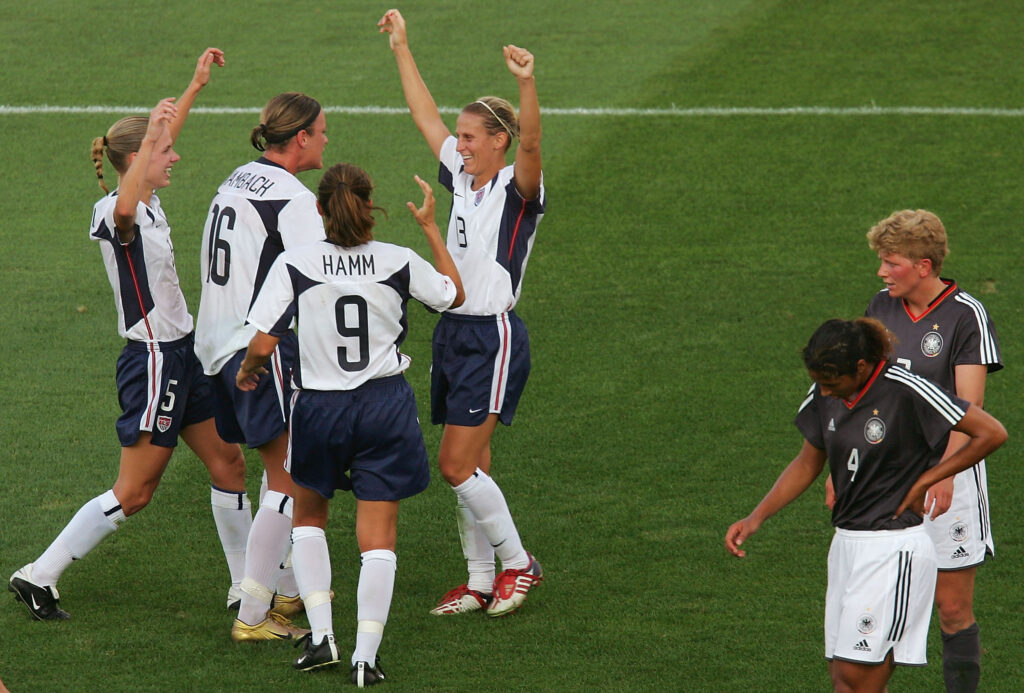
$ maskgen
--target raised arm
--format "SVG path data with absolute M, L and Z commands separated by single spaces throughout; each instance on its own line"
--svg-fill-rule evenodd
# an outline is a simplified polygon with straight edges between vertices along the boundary
M 757 531 L 764 521 L 776 513 L 804 492 L 819 475 L 826 461 L 825 451 L 815 447 L 805 440 L 800 451 L 779 476 L 772 488 L 753 511 L 745 518 L 730 526 L 725 537 L 725 548 L 736 557 L 745 557 L 746 552 L 740 548 L 746 539 Z
M 378 23 L 380 33 L 388 33 L 390 47 L 395 56 L 406 101 L 414 122 L 425 138 L 435 157 L 439 157 L 441 147 L 445 140 L 451 133 L 442 120 L 436 105 L 418 70 L 408 45 L 404 18 L 397 9 L 389 9 Z
M 182 95 L 177 101 L 177 115 L 169 127 L 173 144 L 176 141 L 183 127 L 184 123 L 195 100 L 201 90 L 209 82 L 212 65 L 224 66 L 224 53 L 219 49 L 210 47 L 206 49 L 198 60 L 194 76 Z
M 509 70 L 517 79 L 519 86 L 519 139 L 515 157 L 514 172 L 517 190 L 524 199 L 531 200 L 539 196 L 541 179 L 541 132 L 540 111 L 534 76 L 534 57 L 528 50 L 512 45 L 503 46 L 504 57 Z
M 435 200 L 431 186 L 417 175 L 415 179 L 424 193 L 424 201 L 423 206 L 419 208 L 410 200 L 407 204 L 423 231 L 430 247 L 434 260 L 434 264 L 438 271 L 452 280 L 456 288 L 456 297 L 450 307 L 454 308 L 462 305 L 465 299 L 465 295 L 460 274 L 442 238 L 434 217 Z
M 141 143 L 139 150 L 131 155 L 131 160 L 127 170 L 120 178 L 119 189 L 114 211 L 114 222 L 120 242 L 126 244 L 133 240 L 137 206 L 140 200 L 147 198 L 151 191 L 146 191 L 148 169 L 154 149 L 167 131 L 170 122 L 176 117 L 177 110 L 174 97 L 162 99 L 151 112 L 146 132 Z

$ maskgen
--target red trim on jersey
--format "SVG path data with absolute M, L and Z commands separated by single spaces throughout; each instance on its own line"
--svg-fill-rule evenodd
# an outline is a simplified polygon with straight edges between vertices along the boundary
M 147 329 L 147 333 L 151 342 L 154 339 L 152 330 L 148 320 L 148 315 L 145 309 L 139 284 L 131 256 L 127 249 L 129 244 L 121 244 L 122 249 L 124 250 L 126 259 L 128 264 L 140 309 Z
M 526 210 L 527 202 L 524 198 L 522 205 L 521 210 L 515 224 L 513 232 L 511 237 L 508 254 L 509 261 L 511 260 L 516 240 L 521 223 Z
M 953 293 L 957 288 L 955 281 L 950 281 L 942 280 L 948 286 L 941 294 L 928 305 L 924 312 L 917 316 L 913 315 L 906 300 L 902 299 L 902 304 L 909 319 L 915 323 L 929 314 L 930 312 L 941 304 L 943 300 Z
M 862 389 L 858 393 L 856 397 L 852 401 L 842 400 L 845 406 L 849 409 L 853 408 L 870 388 L 885 367 L 886 363 L 885 361 L 880 361 L 877 365 L 874 371 Z
M 497 387 L 495 394 L 494 409 L 499 412 L 502 399 L 503 399 L 503 389 L 502 384 L 504 381 L 510 343 L 508 317 L 507 313 L 504 313 L 499 316 L 500 325 L 504 335 L 499 371 L 499 377 Z

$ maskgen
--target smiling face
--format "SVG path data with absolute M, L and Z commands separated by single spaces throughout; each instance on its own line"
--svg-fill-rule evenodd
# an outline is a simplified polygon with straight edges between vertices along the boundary
M 491 134 L 487 132 L 481 116 L 463 111 L 457 119 L 455 134 L 458 140 L 457 151 L 463 158 L 466 173 L 475 177 L 477 183 L 488 182 L 505 164 L 504 154 L 507 134 L 502 132 Z
M 166 187 L 170 184 L 171 169 L 176 162 L 180 160 L 180 156 L 174 151 L 170 133 L 165 131 L 154 146 L 147 172 L 146 179 L 149 187 L 154 190 Z

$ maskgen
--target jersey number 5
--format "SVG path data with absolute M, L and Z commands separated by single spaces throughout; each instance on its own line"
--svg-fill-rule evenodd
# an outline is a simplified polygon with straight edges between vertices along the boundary
M 220 286 L 226 285 L 229 280 L 231 249 L 227 240 L 221 237 L 221 233 L 226 224 L 226 230 L 233 230 L 236 219 L 236 211 L 231 207 L 227 206 L 222 209 L 216 204 L 211 211 L 208 254 L 208 272 L 207 281 L 211 281 Z
M 359 360 L 349 360 L 348 355 L 350 348 L 343 346 L 338 347 L 338 362 L 341 368 L 348 372 L 363 370 L 369 363 L 368 311 L 365 299 L 360 296 L 344 296 L 336 302 L 336 315 L 337 331 L 341 336 L 358 339 Z M 346 310 L 351 305 L 355 310 Z

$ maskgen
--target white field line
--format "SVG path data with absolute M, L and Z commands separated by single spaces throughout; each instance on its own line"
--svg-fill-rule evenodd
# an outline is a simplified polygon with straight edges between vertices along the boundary
M 685 108 L 673 106 L 669 108 L 541 108 L 544 115 L 586 116 L 669 117 L 793 116 L 912 116 L 916 115 L 933 116 L 1004 117 L 1014 118 L 1024 117 L 1024 108 L 922 107 L 881 107 L 872 105 L 859 107 L 787 107 L 773 108 L 751 107 L 703 107 Z M 147 113 L 151 107 L 143 106 L 90 105 L 84 106 L 32 105 L 16 106 L 0 104 L 0 115 L 93 114 L 118 114 Z M 408 110 L 403 107 L 363 106 L 325 106 L 325 112 L 352 115 L 408 115 Z M 261 107 L 222 107 L 194 106 L 190 113 L 215 115 L 248 114 L 260 114 Z M 457 114 L 461 109 L 441 106 L 440 112 L 444 114 Z

